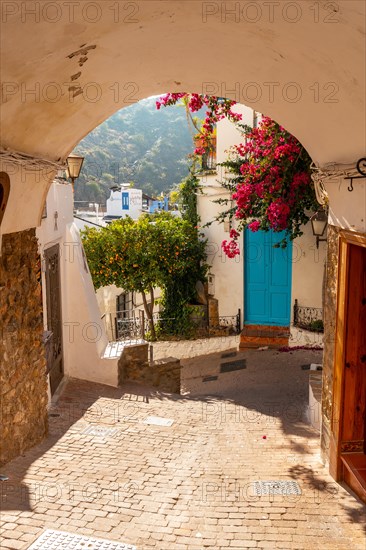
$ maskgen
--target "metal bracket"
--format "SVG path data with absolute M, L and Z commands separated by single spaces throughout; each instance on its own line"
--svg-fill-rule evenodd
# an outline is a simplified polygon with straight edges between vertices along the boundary
M 353 191 L 353 180 L 358 179 L 366 179 L 366 158 L 362 158 L 358 160 L 356 167 L 357 171 L 362 175 L 358 176 L 352 176 L 344 178 L 347 180 L 350 180 L 350 184 L 347 189 L 351 192 Z

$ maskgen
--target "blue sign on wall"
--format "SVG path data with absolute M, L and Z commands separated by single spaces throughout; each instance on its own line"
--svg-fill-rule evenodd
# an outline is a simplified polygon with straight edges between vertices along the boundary
M 129 210 L 129 193 L 127 192 L 122 192 L 122 210 Z

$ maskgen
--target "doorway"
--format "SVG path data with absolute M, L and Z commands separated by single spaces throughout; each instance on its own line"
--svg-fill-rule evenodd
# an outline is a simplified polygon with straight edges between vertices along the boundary
M 292 254 L 292 242 L 288 242 L 286 248 L 276 248 L 275 245 L 281 242 L 286 236 L 285 232 L 262 231 L 254 232 L 246 229 L 244 235 L 244 324 L 286 327 L 290 326 L 291 304 Z
M 52 333 L 51 342 L 51 348 L 47 360 L 47 371 L 49 375 L 51 392 L 53 396 L 63 377 L 63 355 L 62 332 L 61 299 L 60 270 L 60 254 L 59 245 L 57 244 L 45 250 L 44 253 L 46 269 L 45 273 L 46 287 L 47 317 L 47 330 Z
M 332 435 L 332 444 L 330 456 L 331 472 L 337 481 L 343 480 L 362 499 L 366 502 L 366 236 L 342 236 L 340 246 L 340 265 L 336 344 L 336 353 L 334 379 Z

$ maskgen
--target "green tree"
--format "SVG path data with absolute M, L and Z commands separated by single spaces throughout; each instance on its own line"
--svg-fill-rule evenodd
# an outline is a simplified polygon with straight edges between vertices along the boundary
M 95 289 L 113 284 L 127 291 L 134 291 L 142 294 L 145 312 L 149 321 L 152 338 L 157 339 L 153 320 L 154 288 L 161 287 L 166 298 L 170 288 L 176 289 L 175 280 L 185 287 L 185 300 L 179 300 L 175 314 L 179 317 L 179 310 L 194 296 L 196 280 L 204 280 L 206 272 L 205 257 L 205 242 L 200 240 L 196 229 L 187 221 L 164 212 L 150 217 L 146 215 L 135 221 L 130 218 L 118 220 L 104 228 L 88 228 L 81 234 Z M 150 304 L 146 296 L 150 294 Z M 169 297 L 169 303 L 175 302 Z
M 182 212 L 183 219 L 188 220 L 193 226 L 197 227 L 200 220 L 197 211 L 197 197 L 198 193 L 202 193 L 202 187 L 199 179 L 194 173 L 194 168 L 191 168 L 191 173 L 179 184 L 178 198 Z

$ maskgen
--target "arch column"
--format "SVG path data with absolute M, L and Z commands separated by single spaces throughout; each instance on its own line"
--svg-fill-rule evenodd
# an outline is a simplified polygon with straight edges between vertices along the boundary
M 43 207 L 49 186 L 55 174 L 55 169 L 41 161 L 17 155 L 13 158 L 11 153 L 2 150 L 0 170 L 9 183 L 9 195 L 0 226 L 0 315 L 1 337 L 0 353 L 1 373 L 0 393 L 2 429 L 2 439 L 0 464 L 7 462 L 42 440 L 46 436 L 48 425 L 47 407 L 48 399 L 48 388 L 45 353 L 43 343 L 43 311 L 41 281 L 41 260 L 36 232 L 36 227 L 40 223 Z
M 365 446 L 364 437 L 366 418 L 365 404 L 362 388 L 357 396 L 353 389 L 344 385 L 350 375 L 357 378 L 357 388 L 366 387 L 366 372 L 364 368 L 361 348 L 364 347 L 364 327 L 361 321 L 364 304 L 362 264 L 362 251 L 366 246 L 366 179 L 356 179 L 353 183 L 353 191 L 345 170 L 328 177 L 324 181 L 329 199 L 329 213 L 326 292 L 325 297 L 325 319 L 323 374 L 321 450 L 324 461 L 329 463 L 331 475 L 338 481 L 344 479 L 349 482 L 347 470 L 342 459 L 342 453 L 349 457 L 351 453 L 364 452 Z M 361 496 L 366 492 L 359 492 L 357 484 L 351 487 Z M 353 170 L 349 170 L 349 175 L 357 175 Z M 363 415 L 363 424 L 360 428 L 360 419 Z M 355 254 L 360 260 L 352 261 Z

